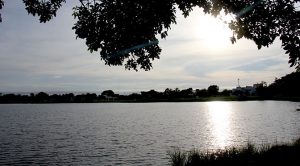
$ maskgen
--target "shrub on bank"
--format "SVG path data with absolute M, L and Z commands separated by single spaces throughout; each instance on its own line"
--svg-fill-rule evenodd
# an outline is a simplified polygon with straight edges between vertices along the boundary
M 293 143 L 281 145 L 277 145 L 269 146 L 265 145 L 257 149 L 254 145 L 250 144 L 244 147 L 234 147 L 228 148 L 224 150 L 218 150 L 211 152 L 205 152 L 197 150 L 192 150 L 187 152 L 183 151 L 177 149 L 171 152 L 169 152 L 170 160 L 172 166 L 273 166 L 277 165 L 288 166 L 300 166 L 300 138 Z

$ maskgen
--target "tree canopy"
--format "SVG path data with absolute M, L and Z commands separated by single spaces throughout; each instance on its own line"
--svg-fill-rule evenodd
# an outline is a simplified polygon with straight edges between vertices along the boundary
M 171 25 L 176 23 L 176 7 L 180 10 L 186 18 L 195 7 L 203 8 L 204 13 L 216 16 L 223 12 L 227 14 L 235 15 L 235 19 L 227 23 L 229 27 L 233 32 L 231 39 L 233 44 L 239 39 L 244 38 L 249 39 L 254 41 L 259 49 L 263 47 L 267 47 L 273 43 L 276 38 L 280 38 L 282 47 L 289 56 L 290 67 L 295 66 L 299 71 L 300 67 L 300 13 L 295 6 L 300 0 L 80 0 L 80 5 L 73 7 L 73 15 L 76 20 L 73 28 L 77 37 L 85 40 L 89 51 L 92 52 L 99 51 L 102 59 L 108 65 L 124 65 L 126 69 L 137 69 L 150 70 L 152 67 L 152 61 L 159 58 L 161 51 L 157 37 L 166 38 Z M 40 22 L 47 22 L 56 16 L 56 12 L 67 0 L 23 0 L 29 14 L 39 17 Z M 4 0 L 0 0 L 0 10 L 4 5 Z M 0 22 L 2 21 L 0 13 Z
M 212 85 L 210 86 L 209 86 L 207 90 L 209 94 L 213 95 L 217 95 L 219 92 L 219 87 L 216 85 Z

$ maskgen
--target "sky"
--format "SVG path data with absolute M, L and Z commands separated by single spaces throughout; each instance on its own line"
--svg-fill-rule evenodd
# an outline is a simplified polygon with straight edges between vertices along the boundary
M 3 21 L 0 25 L 0 92 L 37 92 L 41 91 L 50 92 L 100 92 L 104 90 L 111 89 L 116 92 L 136 92 L 153 89 L 161 91 L 167 88 L 177 88 L 181 89 L 190 88 L 198 89 L 206 88 L 210 85 L 217 85 L 222 89 L 230 89 L 237 86 L 237 80 L 240 79 L 241 86 L 252 85 L 258 82 L 265 81 L 272 84 L 275 77 L 279 78 L 296 70 L 289 67 L 288 57 L 281 48 L 280 41 L 276 40 L 272 46 L 258 50 L 254 42 L 245 39 L 239 40 L 233 46 L 229 39 L 232 33 L 221 20 L 203 14 L 200 9 L 195 9 L 186 19 L 177 11 L 177 24 L 172 25 L 167 38 L 159 41 L 162 51 L 160 59 L 153 61 L 153 69 L 149 71 L 141 71 L 125 70 L 124 66 L 106 66 L 100 59 L 100 54 L 88 52 L 84 40 L 77 39 L 72 27 L 75 22 L 71 11 L 76 1 L 68 1 L 59 11 L 54 19 L 47 23 L 39 23 L 38 17 L 28 15 L 21 0 L 6 0 L 4 8 L 1 12 Z

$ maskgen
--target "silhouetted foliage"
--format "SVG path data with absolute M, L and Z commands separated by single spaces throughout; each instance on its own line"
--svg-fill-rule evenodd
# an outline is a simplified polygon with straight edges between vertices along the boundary
M 268 92 L 273 96 L 278 96 L 295 97 L 299 97 L 300 95 L 300 72 L 294 72 L 292 73 L 287 75 L 279 79 L 276 79 L 273 83 L 268 86 Z
M 124 99 L 127 100 L 125 99 L 129 100 L 133 100 L 134 101 L 142 99 L 142 95 L 141 94 L 133 93 L 127 96 L 122 96 L 124 97 L 120 99 Z
M 87 93 L 87 94 L 76 95 L 76 97 L 73 93 L 65 94 L 56 94 L 50 95 L 44 92 L 41 92 L 37 94 L 32 93 L 29 95 L 22 95 L 16 94 L 18 95 L 12 94 L 7 94 L 0 96 L 0 103 L 75 103 L 73 102 L 82 103 L 86 103 L 95 102 L 99 101 L 96 94 L 91 94 Z
M 244 96 L 244 92 L 241 90 L 236 90 L 232 92 L 232 95 L 237 96 Z
M 92 94 L 88 93 L 87 94 L 77 95 L 75 96 L 74 101 L 74 102 L 79 103 L 90 103 L 97 102 L 97 95 L 93 93 Z
M 108 65 L 125 65 L 125 68 L 137 70 L 139 68 L 146 70 L 151 70 L 153 59 L 159 59 L 161 49 L 158 44 L 158 37 L 162 38 L 166 38 L 171 25 L 176 23 L 176 6 L 186 18 L 195 6 L 203 9 L 204 13 L 215 16 L 220 15 L 222 10 L 226 14 L 234 15 L 235 19 L 227 23 L 229 27 L 233 32 L 231 39 L 232 43 L 235 43 L 237 39 L 246 38 L 254 41 L 259 49 L 262 47 L 267 47 L 273 43 L 276 38 L 280 39 L 282 43 L 282 47 L 289 56 L 289 60 L 290 66 L 296 66 L 300 70 L 300 12 L 294 7 L 300 0 L 273 0 L 271 1 L 263 0 L 192 0 L 188 1 L 178 0 L 79 0 L 81 5 L 73 7 L 73 15 L 77 21 L 73 28 L 77 37 L 85 39 L 89 51 L 99 51 L 102 59 Z M 66 0 L 23 0 L 27 10 L 30 14 L 39 16 L 40 22 L 44 22 L 48 21 L 55 16 L 57 11 Z M 0 10 L 4 6 L 4 1 L 0 0 Z
M 145 92 L 141 92 L 141 94 L 142 98 L 147 99 L 162 99 L 163 97 L 163 93 L 155 91 L 156 90 L 152 90 Z
M 195 96 L 194 92 L 192 88 L 188 88 L 188 89 L 181 90 L 180 95 L 182 98 L 191 98 L 195 97 Z
M 289 144 L 277 145 L 266 145 L 258 148 L 251 144 L 243 147 L 235 147 L 227 148 L 222 150 L 208 151 L 192 150 L 187 152 L 177 149 L 173 151 L 169 152 L 170 160 L 170 165 L 175 166 L 275 166 L 279 165 L 294 166 L 299 165 L 300 161 L 299 155 L 300 153 L 300 138 L 294 142 Z
M 300 100 L 300 86 L 299 88 L 300 82 L 300 72 L 294 72 L 286 75 L 281 78 L 276 78 L 275 81 L 268 86 L 267 86 L 265 82 L 260 83 L 258 87 L 256 87 L 256 95 L 262 98 L 267 99 L 275 99 L 294 100 Z
M 218 95 L 219 91 L 219 87 L 216 85 L 210 85 L 207 90 L 208 94 L 208 95 L 212 96 L 210 95 L 214 96 Z
M 169 88 L 166 88 L 164 92 L 163 93 L 164 97 L 168 99 L 173 99 L 181 97 L 180 96 L 181 90 L 178 88 L 173 89 Z
M 228 96 L 233 92 L 230 90 L 224 89 L 221 93 L 220 91 L 220 95 L 224 96 Z
M 269 89 L 266 85 L 262 84 L 260 84 L 260 85 L 256 87 L 256 94 L 261 97 L 266 98 L 270 97 L 271 95 Z
M 164 95 L 165 96 L 171 96 L 173 94 L 173 90 L 169 88 L 166 88 L 164 92 L 163 91 Z
M 116 94 L 111 90 L 106 90 L 102 92 L 101 95 L 104 96 L 108 96 L 112 97 Z
M 205 97 L 209 96 L 207 89 L 200 89 L 202 90 L 196 89 L 196 96 L 201 97 Z
M 24 3 L 27 11 L 28 11 L 28 13 L 33 15 L 33 16 L 37 15 L 40 19 L 40 22 L 44 22 L 44 23 L 52 19 L 52 18 L 56 16 L 56 14 L 57 10 L 61 7 L 63 2 L 67 2 L 64 0 L 23 0 Z
M 0 0 L 0 11 L 2 9 L 4 5 L 4 1 L 2 0 Z M 2 22 L 1 12 L 0 15 L 0 22 Z
M 47 93 L 41 92 L 39 93 L 34 97 L 34 101 L 40 103 L 41 103 L 45 102 L 49 100 L 49 95 Z

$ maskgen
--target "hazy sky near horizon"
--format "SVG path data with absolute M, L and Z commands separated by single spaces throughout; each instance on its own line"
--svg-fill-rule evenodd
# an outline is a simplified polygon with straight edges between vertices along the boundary
M 292 72 L 295 68 L 290 68 L 288 62 L 288 55 L 285 55 L 278 40 L 268 48 L 258 50 L 254 42 L 243 39 L 232 45 L 229 39 L 231 33 L 221 21 L 204 14 L 199 9 L 195 9 L 186 20 L 178 11 L 177 24 L 172 26 L 167 39 L 159 41 L 162 48 L 160 59 L 153 62 L 153 69 L 149 71 L 141 71 L 137 72 L 125 70 L 124 66 L 112 67 L 106 66 L 100 59 L 99 53 L 89 53 L 83 39 L 77 39 L 72 27 L 75 22 L 72 16 L 72 8 L 75 2 L 68 1 L 59 11 L 54 19 L 47 23 L 39 23 L 38 18 L 27 14 L 23 3 L 19 0 L 6 0 L 5 5 L 1 11 L 3 21 L 0 25 L 0 92 L 73 91 L 87 91 L 91 92 L 109 89 L 116 91 L 135 91 L 155 89 L 160 90 L 167 88 L 206 88 L 210 85 L 217 84 L 221 89 L 236 87 L 238 77 L 242 86 L 251 85 L 258 82 L 265 81 L 271 83 L 275 77 L 280 77 Z

